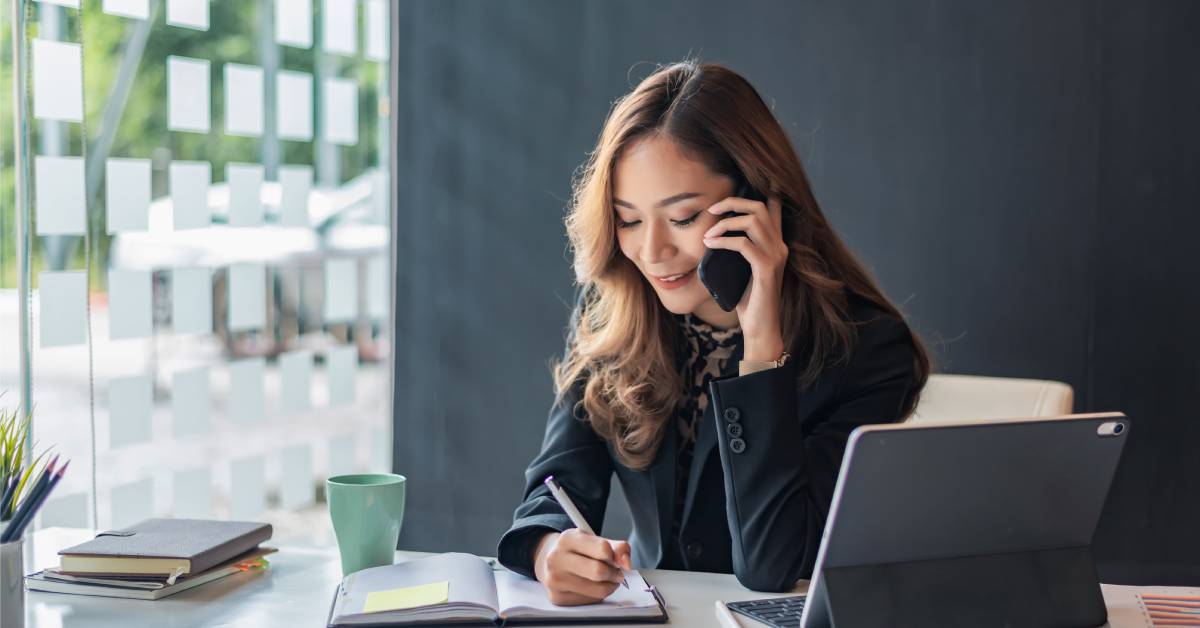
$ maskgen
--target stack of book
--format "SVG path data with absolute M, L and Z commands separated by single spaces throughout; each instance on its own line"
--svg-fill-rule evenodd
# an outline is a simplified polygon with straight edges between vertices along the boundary
M 155 600 L 236 573 L 265 570 L 268 565 L 264 557 L 277 550 L 259 545 L 272 537 L 272 526 L 263 523 L 182 519 L 150 519 L 127 528 L 100 533 L 92 540 L 60 551 L 60 566 L 26 576 L 26 587 L 31 590 L 101 596 Z

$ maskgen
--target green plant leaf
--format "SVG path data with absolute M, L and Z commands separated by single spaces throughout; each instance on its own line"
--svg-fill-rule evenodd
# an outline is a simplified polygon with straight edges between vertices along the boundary
M 26 488 L 32 488 L 32 483 L 30 479 L 40 463 L 43 470 L 47 467 L 48 461 L 42 462 L 45 457 L 49 452 L 49 448 L 37 456 L 30 465 L 26 468 L 19 481 L 12 502 L 14 509 Z M 37 477 L 40 477 L 40 473 Z

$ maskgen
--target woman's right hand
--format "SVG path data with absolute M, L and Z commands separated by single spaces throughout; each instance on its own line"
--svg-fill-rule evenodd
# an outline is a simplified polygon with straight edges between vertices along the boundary
M 534 569 L 536 577 L 544 586 L 552 603 L 559 605 L 579 605 L 597 602 L 607 597 L 620 585 L 624 577 L 621 568 L 632 569 L 630 544 L 625 541 L 612 540 L 585 533 L 576 528 L 560 532 L 548 532 L 539 542 L 535 556 Z

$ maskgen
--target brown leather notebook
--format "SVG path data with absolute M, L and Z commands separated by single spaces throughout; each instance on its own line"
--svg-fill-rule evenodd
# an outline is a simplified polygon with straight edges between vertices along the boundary
M 253 522 L 182 519 L 148 519 L 130 527 L 99 533 L 93 540 L 59 551 L 61 558 L 60 572 L 72 575 L 168 575 L 176 573 L 183 576 L 201 572 L 255 548 L 258 544 L 271 538 L 272 528 L 270 524 Z

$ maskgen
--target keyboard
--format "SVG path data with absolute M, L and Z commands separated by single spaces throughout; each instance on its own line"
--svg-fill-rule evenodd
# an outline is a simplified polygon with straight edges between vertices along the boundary
M 735 602 L 727 602 L 726 606 L 732 611 L 745 616 L 772 627 L 779 628 L 798 628 L 806 597 L 802 595 Z

